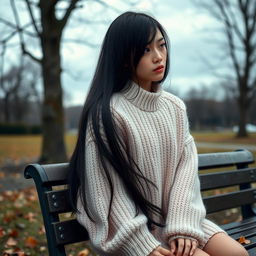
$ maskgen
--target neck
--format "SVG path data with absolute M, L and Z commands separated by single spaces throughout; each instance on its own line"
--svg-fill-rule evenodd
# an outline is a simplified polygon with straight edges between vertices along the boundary
M 159 84 L 160 83 L 152 82 L 143 83 L 136 81 L 138 80 L 134 80 L 134 82 L 140 86 L 140 87 L 149 92 L 156 92 L 158 88 Z

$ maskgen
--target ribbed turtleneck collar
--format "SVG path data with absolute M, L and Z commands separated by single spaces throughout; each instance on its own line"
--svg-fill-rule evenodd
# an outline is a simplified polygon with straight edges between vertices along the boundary
M 154 111 L 158 110 L 160 97 L 162 93 L 162 88 L 160 84 L 156 85 L 155 84 L 156 91 L 154 92 L 150 92 L 144 89 L 134 82 L 132 82 L 127 84 L 127 86 L 123 89 L 122 93 L 124 97 L 134 105 L 142 110 L 147 111 Z

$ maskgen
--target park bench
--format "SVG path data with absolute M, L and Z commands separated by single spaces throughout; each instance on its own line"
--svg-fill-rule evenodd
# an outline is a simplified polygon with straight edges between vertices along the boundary
M 238 207 L 241 211 L 242 220 L 226 224 L 222 226 L 233 238 L 237 240 L 243 236 L 251 242 L 244 245 L 251 256 L 256 254 L 256 215 L 253 206 L 256 201 L 256 189 L 251 185 L 256 182 L 256 168 L 248 166 L 255 161 L 252 153 L 246 150 L 237 150 L 239 151 L 217 153 L 199 154 L 199 164 L 201 187 L 202 192 L 215 189 L 218 189 L 218 193 L 210 195 L 203 196 L 204 203 L 208 214 Z M 49 164 L 45 165 L 33 164 L 26 166 L 24 173 L 26 179 L 33 178 L 37 189 L 46 232 L 49 254 L 51 256 L 65 256 L 65 245 L 83 241 L 89 240 L 87 231 L 79 224 L 75 218 L 67 220 L 60 221 L 59 214 L 63 213 L 70 212 L 71 208 L 69 202 L 67 181 L 68 163 L 63 163 L 59 164 Z M 221 194 L 222 188 L 228 187 L 236 189 L 236 191 L 224 192 Z

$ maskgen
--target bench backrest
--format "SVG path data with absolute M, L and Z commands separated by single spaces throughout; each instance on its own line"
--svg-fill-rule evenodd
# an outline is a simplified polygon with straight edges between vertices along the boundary
M 60 221 L 59 214 L 71 211 L 68 195 L 67 179 L 68 167 L 66 162 L 61 164 L 50 164 L 46 165 L 32 164 L 26 167 L 24 172 L 25 178 L 33 178 L 36 185 L 37 190 L 47 236 L 48 247 L 50 256 L 65 256 L 65 245 L 77 242 L 89 240 L 87 231 L 79 224 L 75 218 L 70 220 Z M 256 200 L 256 189 L 251 188 L 251 183 L 256 181 L 256 168 L 249 168 L 248 164 L 253 163 L 254 159 L 253 154 L 245 149 L 240 151 L 219 153 L 199 154 L 199 170 L 213 169 L 231 166 L 236 166 L 237 169 L 232 171 L 217 172 L 205 174 L 200 174 L 201 186 L 202 191 L 230 186 L 239 185 L 241 190 L 222 195 L 216 195 L 205 197 L 204 201 L 208 213 L 214 212 L 235 207 L 242 206 L 242 213 L 244 218 L 250 216 L 254 213 L 251 206 Z

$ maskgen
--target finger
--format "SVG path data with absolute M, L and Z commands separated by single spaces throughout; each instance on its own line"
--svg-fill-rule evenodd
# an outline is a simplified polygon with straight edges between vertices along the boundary
M 158 247 L 149 254 L 149 256 L 163 256 L 158 250 L 158 248 L 161 246 Z
M 198 246 L 198 242 L 194 240 L 192 242 L 192 247 L 190 252 L 190 256 L 192 256 L 195 252 L 195 251 Z
M 160 251 L 155 251 L 153 255 L 151 256 L 165 256 L 159 252 Z
M 190 255 L 191 247 L 192 246 L 191 241 L 190 239 L 185 239 L 184 248 L 183 256 L 187 256 Z
M 173 239 L 170 243 L 170 248 L 172 253 L 174 253 L 176 250 L 176 241 L 174 240 Z
M 173 253 L 171 251 L 160 246 L 158 248 L 158 252 L 159 252 L 164 255 L 169 256 L 173 255 Z
M 182 256 L 183 255 L 184 245 L 184 239 L 180 238 L 178 239 L 178 243 L 177 256 Z

